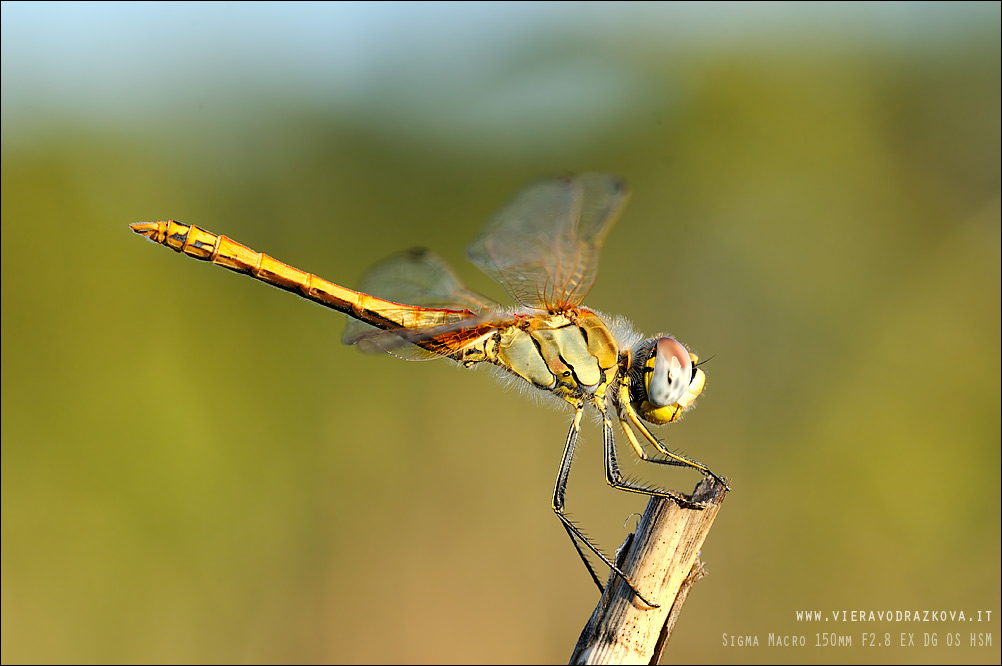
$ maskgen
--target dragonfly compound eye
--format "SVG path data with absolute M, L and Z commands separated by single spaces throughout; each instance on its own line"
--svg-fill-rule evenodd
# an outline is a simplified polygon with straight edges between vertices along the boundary
M 684 395 L 693 377 L 693 365 L 689 353 L 682 344 L 672 338 L 662 337 L 655 344 L 652 350 L 653 371 L 647 374 L 647 390 L 649 403 L 657 407 L 664 407 L 678 402 Z

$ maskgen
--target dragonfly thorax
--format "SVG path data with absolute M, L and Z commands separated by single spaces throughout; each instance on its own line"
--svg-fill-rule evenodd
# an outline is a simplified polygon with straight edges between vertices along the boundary
M 592 312 L 583 308 L 571 308 L 564 312 L 535 317 L 525 317 L 499 335 L 497 348 L 487 355 L 493 362 L 527 381 L 537 388 L 552 392 L 559 397 L 573 401 L 586 396 L 602 394 L 614 378 L 618 368 L 619 351 L 614 337 L 602 320 Z
M 651 423 L 664 424 L 677 420 L 694 402 L 701 392 L 705 382 L 705 374 L 697 366 L 698 357 L 690 352 L 678 341 L 669 337 L 645 339 L 634 348 L 632 356 L 630 391 L 632 404 L 642 418 Z

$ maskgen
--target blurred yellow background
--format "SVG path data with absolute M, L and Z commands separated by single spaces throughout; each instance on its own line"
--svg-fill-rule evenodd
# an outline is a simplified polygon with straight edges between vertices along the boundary
M 1000 659 L 1000 12 L 998 3 L 834 5 L 652 4 L 313 4 L 67 5 L 5 3 L 2 8 L 2 662 L 565 662 L 598 596 L 548 504 L 570 413 L 546 408 L 450 362 L 409 363 L 341 346 L 342 316 L 245 278 L 174 254 L 132 235 L 128 223 L 173 218 L 213 230 L 350 288 L 368 265 L 401 248 L 427 245 L 449 260 L 470 286 L 501 300 L 505 294 L 462 258 L 487 215 L 533 180 L 564 172 L 607 171 L 626 178 L 634 197 L 606 244 L 588 307 L 629 317 L 644 334 L 671 333 L 706 358 L 707 389 L 688 419 L 660 431 L 672 445 L 732 479 L 733 488 L 701 554 L 710 574 L 693 589 L 668 648 L 665 662 L 798 662 L 997 663 Z M 604 485 L 598 429 L 589 422 L 568 495 L 569 511 L 609 553 L 620 544 L 646 503 Z M 960 611 L 982 622 L 836 622 L 842 611 Z M 625 463 L 628 473 L 688 491 L 695 476 Z M 805 636 L 804 648 L 768 648 L 768 634 Z M 851 637 L 852 647 L 816 647 L 820 633 Z M 738 636 L 757 636 L 759 648 L 723 645 Z M 796 620 L 809 609 L 823 613 L 821 623 Z M 862 648 L 869 633 L 892 647 Z M 971 646 L 971 635 L 991 637 L 991 646 Z

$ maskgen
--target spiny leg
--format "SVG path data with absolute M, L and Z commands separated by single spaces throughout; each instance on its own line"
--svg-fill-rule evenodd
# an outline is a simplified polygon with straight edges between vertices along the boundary
M 675 491 L 643 485 L 627 480 L 621 473 L 618 461 L 612 424 L 604 404 L 596 401 L 596 405 L 601 413 L 605 456 L 607 481 L 612 487 L 622 490 L 650 496 L 666 497 L 687 508 L 703 508 L 698 504 L 693 502 L 683 495 Z M 630 431 L 623 429 L 640 457 L 656 462 L 661 460 L 649 458 Z
M 565 512 L 565 493 L 578 436 L 584 405 L 582 401 L 574 404 L 575 414 L 566 439 L 560 469 L 555 486 L 552 502 L 552 507 L 572 541 L 578 553 L 599 589 L 604 593 L 604 588 L 597 574 L 581 548 L 580 544 L 584 544 L 593 552 L 625 582 L 639 599 L 649 606 L 656 608 L 660 606 L 647 600 L 637 589 L 629 579 L 626 574 L 604 555 L 567 516 Z
M 591 549 L 595 549 L 579 529 L 571 523 L 565 514 L 565 492 L 577 439 L 580 429 L 580 424 L 583 413 L 583 403 L 578 402 L 575 406 L 575 414 L 570 428 L 567 435 L 559 473 L 555 486 L 552 507 L 554 511 L 560 519 L 564 528 L 571 540 L 580 557 L 600 591 L 604 592 L 604 587 L 592 565 L 582 550 L 578 538 L 587 543 Z
M 654 435 L 646 425 L 640 422 L 632 408 L 627 411 L 627 415 L 630 421 L 656 449 L 667 457 L 663 458 L 646 457 L 649 461 L 653 463 L 696 468 L 705 476 L 711 477 L 730 491 L 729 486 L 723 478 L 719 476 L 703 464 L 666 448 L 659 438 Z M 622 422 L 624 429 L 628 427 L 626 423 Z
M 660 441 L 640 419 L 630 403 L 628 385 L 621 383 L 617 402 L 620 425 L 639 458 L 645 461 L 660 464 L 695 468 L 705 476 L 710 476 L 729 490 L 729 486 L 724 480 L 703 464 L 687 457 L 671 451 Z M 640 445 L 631 429 L 630 425 L 637 429 L 665 458 L 656 458 L 649 455 Z

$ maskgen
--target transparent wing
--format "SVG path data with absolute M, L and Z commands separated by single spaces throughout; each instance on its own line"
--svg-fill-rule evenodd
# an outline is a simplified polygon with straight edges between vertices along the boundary
M 368 353 L 385 352 L 411 360 L 430 359 L 453 353 L 482 335 L 485 326 L 491 328 L 496 317 L 492 311 L 498 307 L 493 301 L 466 288 L 438 256 L 426 249 L 416 248 L 396 254 L 374 265 L 363 275 L 358 291 L 401 305 L 395 309 L 388 303 L 380 306 L 380 312 L 387 320 L 412 322 L 406 326 L 392 326 L 386 329 L 380 329 L 355 319 L 349 320 L 341 341 L 353 345 Z
M 580 304 L 594 282 L 597 272 L 599 250 L 605 238 L 628 199 L 628 192 L 623 182 L 607 174 L 583 174 L 578 176 L 542 182 L 529 187 L 489 219 L 482 233 L 467 249 L 468 258 L 505 288 L 514 300 L 525 306 L 553 311 Z
M 386 330 L 370 327 L 370 330 L 362 332 L 350 343 L 367 353 L 384 352 L 406 360 L 425 360 L 450 356 L 461 351 L 484 336 L 518 323 L 514 317 L 502 317 L 492 313 L 486 313 L 481 316 L 475 316 L 451 323 L 410 327 L 400 327 Z M 442 311 L 424 309 L 426 314 L 434 315 Z

